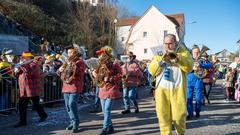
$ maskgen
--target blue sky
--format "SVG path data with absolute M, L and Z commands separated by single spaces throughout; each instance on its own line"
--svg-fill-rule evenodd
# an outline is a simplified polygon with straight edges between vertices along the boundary
M 133 14 L 138 16 L 142 16 L 147 9 L 152 5 L 156 6 L 161 12 L 165 14 L 184 13 L 185 17 L 186 29 L 185 42 L 188 47 L 191 47 L 194 43 L 199 44 L 204 44 L 211 49 L 208 53 L 215 53 L 220 51 L 224 49 L 228 49 L 230 51 L 235 53 L 238 48 L 236 43 L 240 38 L 240 0 L 119 0 L 121 6 L 125 7 Z M 193 24 L 190 23 L 194 21 L 198 22 Z

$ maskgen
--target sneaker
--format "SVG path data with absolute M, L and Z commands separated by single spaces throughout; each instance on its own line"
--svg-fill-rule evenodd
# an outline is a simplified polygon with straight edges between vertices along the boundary
M 208 104 L 211 104 L 209 99 L 208 101 L 207 99 Z
M 111 125 L 108 127 L 107 134 L 111 134 L 114 133 L 114 129 L 112 125 Z
M 97 109 L 92 109 L 94 110 L 90 110 L 90 113 L 96 113 L 101 112 Z
M 48 115 L 45 116 L 40 118 L 39 122 L 43 122 L 47 119 Z
M 139 108 L 136 108 L 135 111 L 135 113 L 139 113 Z
M 72 134 L 73 133 L 78 133 L 80 130 L 77 128 L 73 128 Z
M 196 113 L 196 118 L 199 118 L 200 117 L 200 113 Z
M 15 123 L 14 128 L 17 128 L 22 127 L 28 125 L 25 123 L 20 123 L 20 122 L 16 124 Z
M 131 113 L 131 111 L 129 110 L 125 110 L 120 113 L 125 114 Z
M 98 135 L 107 135 L 107 131 L 106 130 L 102 130 L 100 134 Z
M 73 125 L 71 123 L 67 128 L 66 126 L 66 130 L 72 130 L 73 129 Z
M 186 118 L 187 122 L 189 120 L 192 120 L 192 116 L 188 115 Z

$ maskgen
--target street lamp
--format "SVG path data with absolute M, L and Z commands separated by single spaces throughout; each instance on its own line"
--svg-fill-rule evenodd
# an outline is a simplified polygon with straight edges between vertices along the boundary
M 115 36 L 115 32 L 117 20 L 116 18 L 112 21 L 110 21 L 110 27 L 108 28 L 110 28 L 109 32 L 110 40 L 109 38 L 109 43 L 108 43 L 110 47 L 113 42 L 114 44 Z M 112 29 L 111 26 L 112 28 L 112 23 L 114 28 L 113 27 L 113 31 Z
M 236 43 L 239 48 L 239 53 L 238 51 L 239 55 L 239 59 L 240 57 L 240 41 L 239 39 Z

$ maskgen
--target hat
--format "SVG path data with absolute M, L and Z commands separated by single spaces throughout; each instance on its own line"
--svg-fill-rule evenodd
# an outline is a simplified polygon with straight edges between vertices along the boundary
M 61 55 L 59 54 L 58 54 L 54 57 L 57 59 L 59 59 Z
M 2 54 L 5 55 L 9 55 L 13 53 L 13 50 L 6 48 L 5 47 L 2 51 Z
M 28 51 L 26 51 L 22 53 L 22 57 L 24 58 L 29 57 L 34 57 L 32 53 Z
M 96 51 L 96 53 L 98 56 L 104 54 L 104 48 L 100 48 L 102 49 Z
M 102 55 L 105 54 L 112 58 L 113 56 L 112 52 L 112 48 L 108 46 L 104 46 L 106 47 L 102 47 L 100 50 L 96 51 L 97 56 L 98 55 Z

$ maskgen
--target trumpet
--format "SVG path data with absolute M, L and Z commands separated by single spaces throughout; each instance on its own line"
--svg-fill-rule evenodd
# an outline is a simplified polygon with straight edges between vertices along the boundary
M 153 88 L 157 88 L 153 86 L 152 85 L 151 83 L 155 81 L 156 81 L 156 74 L 160 69 L 162 67 L 166 68 L 164 67 L 169 66 L 176 66 L 176 64 L 178 61 L 178 57 L 177 53 L 179 52 L 180 48 L 184 48 L 187 49 L 186 45 L 183 43 L 182 42 L 182 38 L 181 38 L 177 45 L 177 47 L 174 52 L 167 52 L 163 54 L 163 52 L 159 52 L 158 55 L 161 56 L 162 56 L 162 60 L 158 63 L 160 63 L 157 68 L 153 75 L 149 78 L 150 84 L 150 86 Z M 160 81 L 159 81 L 157 85 L 155 86 L 158 86 Z
M 199 67 L 195 70 L 194 71 L 194 75 L 199 78 L 201 79 L 205 77 L 207 73 L 207 70 Z M 201 59 L 202 55 L 207 51 L 210 49 L 204 45 L 203 45 L 201 50 L 195 61 L 195 62 L 202 63 L 204 60 Z
M 28 64 L 34 61 L 34 59 L 29 59 L 31 60 L 25 61 L 22 63 L 18 63 L 12 66 L 7 67 L 1 70 L 0 71 L 1 75 L 0 73 L 0 76 L 3 76 L 12 72 L 22 66 L 26 64 Z M 5 73 L 2 73 L 3 72 Z

